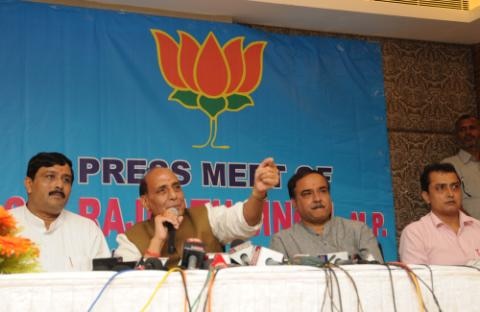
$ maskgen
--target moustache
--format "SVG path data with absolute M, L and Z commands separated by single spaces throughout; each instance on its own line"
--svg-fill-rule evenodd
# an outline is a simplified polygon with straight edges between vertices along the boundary
M 325 205 L 321 204 L 317 204 L 313 206 L 312 209 L 321 209 L 325 208 Z
M 64 192 L 57 190 L 49 192 L 49 196 L 55 195 L 59 195 L 64 198 L 65 198 L 65 196 Z

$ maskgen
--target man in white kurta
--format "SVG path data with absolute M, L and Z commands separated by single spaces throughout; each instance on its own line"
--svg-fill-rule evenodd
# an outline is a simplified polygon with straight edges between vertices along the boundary
M 20 235 L 30 239 L 38 245 L 40 251 L 39 262 L 43 271 L 79 271 L 92 270 L 92 258 L 106 257 L 110 255 L 107 243 L 100 229 L 93 221 L 68 211 L 64 210 L 69 198 L 74 178 L 71 161 L 61 153 L 40 153 L 31 158 L 28 164 L 27 175 L 24 182 L 28 197 L 26 205 L 9 210 L 17 221 L 20 229 Z
M 22 229 L 21 236 L 29 238 L 36 243 L 40 251 L 39 261 L 43 271 L 83 271 L 92 269 L 92 258 L 109 257 L 109 250 L 102 232 L 98 226 L 91 220 L 66 210 L 63 210 L 57 218 L 50 225 L 47 230 L 44 221 L 30 212 L 26 205 L 9 210 L 15 218 Z

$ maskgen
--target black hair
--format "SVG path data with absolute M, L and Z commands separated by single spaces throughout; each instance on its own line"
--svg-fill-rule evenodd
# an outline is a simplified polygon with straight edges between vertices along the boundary
M 321 176 L 326 180 L 327 184 L 327 188 L 330 193 L 330 184 L 328 180 L 323 174 L 320 170 L 315 170 L 309 167 L 302 167 L 297 170 L 297 172 L 289 179 L 288 184 L 288 188 L 289 196 L 291 199 L 295 197 L 295 188 L 298 181 L 304 177 L 310 174 L 317 174 Z
M 56 152 L 40 152 L 31 158 L 28 163 L 27 171 L 26 175 L 33 180 L 38 170 L 42 167 L 51 167 L 55 165 L 60 165 L 62 166 L 67 164 L 70 168 L 72 179 L 72 184 L 74 180 L 74 173 L 72 168 L 72 164 L 71 160 L 64 155 L 60 153 Z
M 147 174 L 148 170 L 144 175 L 140 181 L 139 186 L 139 195 L 142 196 L 146 194 L 147 192 L 146 173 Z
M 147 181 L 146 183 L 146 178 L 148 174 L 151 171 L 156 168 L 164 168 L 160 166 L 152 166 L 154 167 L 147 168 L 144 173 L 139 183 L 139 195 L 142 196 L 146 194 L 148 190 Z
M 470 119 L 473 118 L 478 120 L 477 117 L 474 116 L 469 114 L 464 114 L 459 117 L 458 118 L 455 123 L 455 131 L 458 132 L 458 130 L 460 123 L 464 120 Z
M 461 181 L 453 165 L 449 163 L 433 163 L 425 166 L 423 171 L 420 177 L 421 189 L 423 191 L 428 192 L 428 188 L 430 183 L 430 173 L 433 172 L 454 173 L 457 177 L 459 181 Z

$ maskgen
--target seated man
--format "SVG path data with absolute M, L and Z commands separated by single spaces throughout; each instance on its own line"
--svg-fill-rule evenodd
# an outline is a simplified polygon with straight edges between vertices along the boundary
M 401 234 L 399 252 L 401 261 L 410 264 L 462 265 L 476 259 L 480 259 L 480 221 L 468 216 L 461 211 L 462 199 L 461 182 L 453 166 L 449 163 L 434 163 L 425 167 L 420 179 L 423 199 L 431 208 L 431 212 L 419 220 L 408 225 Z
M 244 239 L 254 235 L 262 225 L 263 206 L 267 191 L 279 183 L 279 172 L 272 158 L 266 158 L 259 166 L 255 172 L 254 185 L 251 195 L 245 202 L 240 202 L 229 208 L 223 206 L 213 207 L 209 203 L 204 206 L 186 209 L 184 194 L 178 178 L 170 169 L 157 167 L 148 171 L 140 183 L 139 192 L 143 206 L 151 212 L 153 218 L 136 224 L 124 233 L 117 236 L 118 248 L 115 252 L 115 256 L 121 256 L 124 261 L 136 261 L 142 257 L 170 257 L 166 265 L 170 267 L 177 265 L 182 256 L 184 241 L 190 238 L 200 239 L 205 245 L 206 252 L 221 252 L 224 244 L 238 238 Z M 167 250 L 168 228 L 168 222 L 176 229 L 175 238 L 175 250 L 170 252 Z
M 30 239 L 38 245 L 40 252 L 39 262 L 44 271 L 80 271 L 92 269 L 92 259 L 100 257 L 110 257 L 109 250 L 103 233 L 93 221 L 66 210 L 64 210 L 69 198 L 74 177 L 71 161 L 61 153 L 39 153 L 31 158 L 28 164 L 27 175 L 24 182 L 28 198 L 26 205 L 9 210 L 17 221 L 21 230 L 20 235 Z
M 270 248 L 282 253 L 291 260 L 298 254 L 306 254 L 314 256 L 335 252 L 347 251 L 351 256 L 356 256 L 364 260 L 370 260 L 383 261 L 378 243 L 371 230 L 363 223 L 338 217 L 332 217 L 332 201 L 330 195 L 330 185 L 321 172 L 306 168 L 302 168 L 289 179 L 288 186 L 289 195 L 294 208 L 301 217 L 301 222 L 294 225 L 290 228 L 279 232 L 272 237 Z

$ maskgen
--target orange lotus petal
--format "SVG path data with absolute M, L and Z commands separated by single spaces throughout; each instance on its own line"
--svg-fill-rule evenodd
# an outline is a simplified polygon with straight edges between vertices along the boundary
M 217 40 L 213 33 L 209 33 L 209 34 L 203 45 L 198 58 L 196 66 L 196 83 L 202 93 L 209 97 L 218 97 L 225 93 L 224 92 L 229 84 L 229 76 L 225 58 Z
M 230 84 L 226 92 L 228 94 L 234 93 L 244 78 L 245 66 L 243 56 L 243 37 L 237 37 L 227 43 L 224 47 L 224 53 L 229 67 L 230 75 Z
M 152 34 L 155 40 L 157 48 L 157 56 L 160 69 L 161 72 L 168 84 L 173 88 L 185 88 L 186 86 L 180 76 L 179 71 L 178 60 L 179 48 L 177 42 L 168 34 L 162 31 L 158 30 L 151 30 Z
M 244 53 L 246 75 L 241 87 L 238 90 L 238 92 L 243 93 L 251 93 L 257 88 L 260 81 L 263 68 L 262 69 L 263 64 L 262 62 L 263 56 L 263 52 L 267 42 L 254 42 L 247 47 Z
M 184 81 L 189 88 L 193 90 L 198 92 L 198 88 L 195 82 L 194 74 L 195 62 L 197 58 L 200 49 L 200 45 L 190 34 L 183 32 L 179 32 L 180 38 L 180 50 L 179 59 L 180 69 L 180 73 Z

